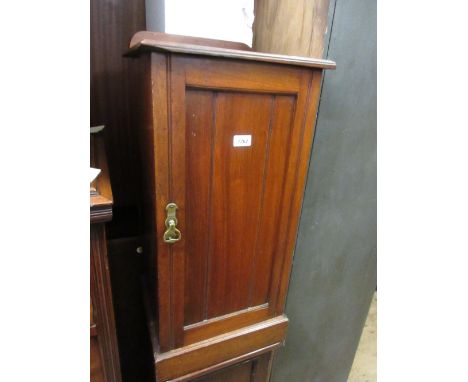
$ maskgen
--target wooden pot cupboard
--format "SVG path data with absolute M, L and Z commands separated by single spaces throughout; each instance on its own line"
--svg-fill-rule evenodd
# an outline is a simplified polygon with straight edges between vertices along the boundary
M 92 135 L 90 147 L 91 159 L 91 167 L 101 168 L 101 173 L 91 185 L 90 190 L 90 288 L 91 295 L 90 324 L 90 382 L 121 382 L 120 364 L 117 341 L 108 262 L 105 223 L 112 219 L 113 199 L 103 141 L 101 137 Z
M 267 381 L 273 353 L 285 340 L 288 321 L 284 309 L 320 91 L 323 70 L 336 68 L 333 61 L 254 52 L 244 44 L 238 43 L 141 31 L 132 38 L 127 55 L 132 62 L 134 87 L 130 95 L 134 117 L 134 128 L 139 131 L 144 196 L 146 276 L 145 290 L 157 381 Z

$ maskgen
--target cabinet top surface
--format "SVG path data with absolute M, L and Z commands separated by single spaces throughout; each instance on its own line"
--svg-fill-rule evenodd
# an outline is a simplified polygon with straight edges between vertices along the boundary
M 131 40 L 128 55 L 137 55 L 142 52 L 147 51 L 155 51 L 194 55 L 209 56 L 255 61 L 324 69 L 336 69 L 336 63 L 329 60 L 307 57 L 293 56 L 258 52 L 254 51 L 249 47 L 242 43 L 210 39 L 186 36 L 174 35 L 163 33 L 142 31 L 135 34 Z

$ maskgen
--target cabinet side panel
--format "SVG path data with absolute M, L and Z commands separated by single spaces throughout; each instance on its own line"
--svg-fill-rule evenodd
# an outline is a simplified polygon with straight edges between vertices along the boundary
M 145 308 L 145 312 L 153 346 L 157 348 L 158 315 L 157 292 L 157 251 L 155 237 L 156 208 L 155 201 L 155 150 L 153 114 L 153 106 L 151 62 L 151 55 L 145 54 L 132 58 L 128 58 L 131 76 L 129 81 L 132 85 L 129 89 L 128 99 L 132 111 L 131 118 L 134 134 L 138 136 L 138 145 L 137 149 L 141 164 L 139 168 L 142 192 L 139 198 L 140 211 L 143 219 L 143 251 L 144 273 L 143 297 Z

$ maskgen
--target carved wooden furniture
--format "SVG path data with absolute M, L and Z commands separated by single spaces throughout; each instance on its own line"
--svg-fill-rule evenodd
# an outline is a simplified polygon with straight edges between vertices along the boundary
M 267 381 L 273 352 L 285 339 L 288 322 L 284 308 L 314 127 L 323 70 L 336 67 L 333 61 L 252 52 L 245 44 L 140 31 L 131 39 L 129 55 L 133 58 L 135 88 L 130 96 L 135 112 L 134 128 L 140 132 L 145 201 L 147 244 L 144 251 L 147 258 L 146 274 L 149 315 L 157 381 Z
M 107 249 L 105 229 L 105 222 L 112 219 L 112 206 L 113 200 L 103 143 L 100 138 L 91 135 L 91 166 L 102 169 L 101 173 L 91 185 L 90 192 L 90 253 L 91 259 L 90 270 L 91 292 L 90 365 L 91 382 L 121 382 L 120 366 L 116 333 L 107 255 Z

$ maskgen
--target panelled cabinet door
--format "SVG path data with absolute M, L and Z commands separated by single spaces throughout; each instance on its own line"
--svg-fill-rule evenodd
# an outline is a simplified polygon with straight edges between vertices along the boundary
M 268 381 L 270 372 L 271 353 L 268 353 L 254 359 L 246 361 L 230 367 L 225 368 L 221 370 L 199 378 L 193 379 L 189 382 L 263 382 Z
M 167 118 L 159 118 L 156 124 L 156 173 L 160 344 L 163 351 L 193 343 L 270 318 L 282 313 L 296 231 L 308 157 L 310 150 L 321 72 L 297 68 L 210 58 L 174 56 L 170 59 L 163 55 L 153 54 L 153 78 L 158 84 L 158 104 L 166 98 Z M 164 241 L 168 203 L 176 203 L 177 228 L 181 233 L 180 240 L 170 244 Z

